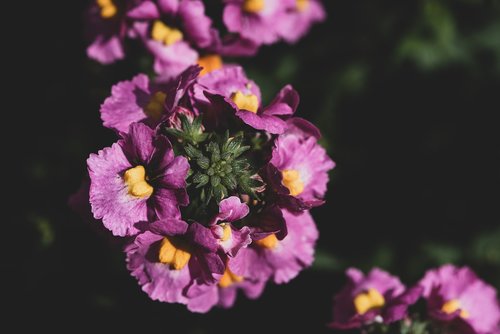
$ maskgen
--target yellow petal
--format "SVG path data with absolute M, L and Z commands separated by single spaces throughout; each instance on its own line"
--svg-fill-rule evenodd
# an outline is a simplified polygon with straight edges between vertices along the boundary
M 259 106 L 259 101 L 257 96 L 253 94 L 249 94 L 247 95 L 238 90 L 239 91 L 237 91 L 231 95 L 231 100 L 236 104 L 238 108 L 243 110 L 247 110 L 253 113 L 257 113 Z
M 272 249 L 276 248 L 279 242 L 275 235 L 276 234 L 271 234 L 262 239 L 254 241 L 258 246 L 268 249 Z
M 128 187 L 128 193 L 133 196 L 139 198 L 150 197 L 154 190 L 152 186 L 147 183 L 146 178 L 146 172 L 144 167 L 140 165 L 129 169 L 124 173 L 123 179 L 125 183 Z
M 243 4 L 243 9 L 245 12 L 252 13 L 257 13 L 263 10 L 265 6 L 265 0 L 245 0 Z

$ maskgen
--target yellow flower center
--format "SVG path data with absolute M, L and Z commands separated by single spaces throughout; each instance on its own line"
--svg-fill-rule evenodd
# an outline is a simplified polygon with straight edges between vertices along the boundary
M 444 313 L 451 314 L 457 311 L 458 310 L 460 310 L 460 317 L 464 318 L 465 319 L 469 317 L 469 312 L 461 308 L 461 306 L 458 300 L 454 299 L 453 299 L 444 303 L 441 309 Z
M 263 10 L 265 6 L 265 0 L 245 0 L 243 4 L 243 9 L 245 12 L 252 13 L 257 13 Z
M 306 10 L 308 8 L 309 4 L 309 0 L 296 0 L 296 7 L 298 11 L 302 12 Z
M 164 237 L 161 243 L 158 258 L 161 263 L 170 265 L 171 268 L 175 270 L 180 270 L 184 268 L 187 264 L 191 258 L 191 254 L 187 247 L 181 242 L 173 237 Z
M 153 187 L 147 183 L 146 179 L 146 175 L 145 168 L 139 164 L 138 166 L 128 169 L 124 174 L 124 181 L 128 188 L 128 193 L 133 196 L 138 198 L 142 198 L 149 197 L 153 192 Z
M 356 310 L 358 314 L 363 315 L 369 311 L 381 308 L 385 305 L 385 300 L 383 296 L 374 288 L 369 288 L 366 292 L 358 294 L 354 299 L 354 305 Z
M 298 196 L 299 195 L 303 192 L 304 188 L 304 184 L 301 179 L 299 171 L 295 170 L 283 170 L 282 173 L 283 180 L 282 181 L 283 185 L 290 191 L 290 195 L 294 196 Z
M 157 20 L 153 24 L 151 35 L 152 39 L 161 43 L 167 46 L 171 45 L 183 39 L 183 35 L 181 31 L 175 28 L 169 27 L 161 21 Z
M 145 114 L 149 117 L 157 121 L 160 120 L 160 119 L 163 114 L 165 100 L 167 95 L 165 93 L 161 92 L 156 92 L 151 98 L 144 110 Z
M 238 283 L 243 281 L 243 277 L 235 274 L 226 266 L 226 267 L 225 271 L 218 284 L 222 288 L 226 288 L 236 283 Z
M 247 110 L 253 113 L 257 113 L 259 105 L 258 97 L 256 95 L 252 94 L 245 94 L 238 90 L 239 91 L 237 91 L 231 95 L 231 100 L 236 104 L 239 109 Z
M 218 55 L 215 54 L 211 55 L 207 55 L 199 58 L 197 62 L 198 65 L 202 67 L 202 69 L 199 76 L 203 76 L 211 72 L 219 69 L 222 68 L 223 64 L 222 58 Z
M 117 8 L 114 4 L 112 0 L 96 0 L 98 7 L 99 5 L 100 10 L 100 14 L 102 18 L 107 19 L 111 18 L 115 16 L 117 12 Z
M 220 240 L 223 242 L 224 242 L 230 239 L 232 235 L 232 231 L 230 225 L 225 223 L 219 225 L 223 228 L 223 235 Z
M 258 246 L 268 249 L 273 249 L 277 247 L 279 241 L 278 240 L 275 235 L 276 234 L 271 234 L 262 239 L 254 241 Z

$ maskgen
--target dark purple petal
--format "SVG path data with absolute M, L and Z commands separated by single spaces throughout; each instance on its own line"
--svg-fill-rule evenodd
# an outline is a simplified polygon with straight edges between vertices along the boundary
M 217 240 L 210 229 L 198 223 L 192 223 L 189 227 L 189 234 L 193 241 L 199 246 L 207 251 L 212 252 L 216 252 L 219 246 Z
M 265 108 L 263 113 L 267 115 L 278 115 L 285 116 L 294 114 L 297 108 L 300 101 L 299 95 L 295 89 L 290 85 L 288 85 L 281 89 L 281 90 L 269 106 Z
M 185 222 L 181 220 L 171 218 L 157 221 L 153 223 L 149 224 L 150 231 L 156 234 L 166 236 L 184 235 L 187 232 L 189 225 Z
M 151 167 L 150 168 L 154 175 L 150 175 L 155 179 L 167 172 L 170 165 L 174 159 L 174 154 L 171 143 L 166 136 L 162 135 L 158 135 L 154 137 L 154 150 L 150 162 Z
M 238 34 L 228 34 L 221 40 L 220 40 L 215 48 L 216 53 L 221 55 L 230 57 L 245 56 L 252 56 L 256 55 L 258 51 L 260 46 L 256 43 L 248 39 L 242 37 Z
M 165 171 L 157 181 L 160 186 L 167 188 L 184 188 L 186 185 L 186 178 L 190 167 L 188 161 L 185 157 L 179 156 L 173 160 L 172 164 L 169 164 Z
M 287 234 L 287 227 L 282 211 L 277 205 L 272 205 L 265 208 L 257 215 L 251 218 L 251 225 L 254 229 L 252 236 L 255 239 L 260 239 L 274 232 L 279 240 L 284 239 Z
M 244 110 L 240 110 L 235 113 L 241 120 L 255 129 L 267 131 L 272 134 L 281 134 L 285 132 L 287 128 L 286 122 L 278 117 L 261 114 L 261 115 L 248 111 Z
M 287 120 L 288 129 L 287 127 L 287 133 L 291 133 L 306 138 L 311 136 L 319 140 L 321 137 L 321 133 L 319 129 L 315 125 L 308 121 L 302 118 L 298 117 L 293 117 Z
M 153 195 L 148 203 L 148 216 L 150 220 L 164 219 L 169 218 L 179 218 L 180 216 L 179 206 L 186 206 L 189 202 L 186 190 L 184 189 L 171 189 L 159 188 L 154 191 Z
M 154 150 L 153 142 L 154 132 L 151 128 L 141 123 L 134 123 L 130 125 L 128 134 L 123 134 L 124 139 L 123 142 L 123 149 L 126 155 L 130 162 L 134 165 L 141 164 L 148 165 Z

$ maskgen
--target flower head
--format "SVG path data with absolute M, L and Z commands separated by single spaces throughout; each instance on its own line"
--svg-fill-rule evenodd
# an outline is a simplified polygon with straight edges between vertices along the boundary
M 454 329 L 453 333 L 475 333 L 479 334 L 498 333 L 500 328 L 500 306 L 498 302 L 496 290 L 482 280 L 468 267 L 456 267 L 452 265 L 445 265 L 437 269 L 429 270 L 419 284 L 423 289 L 423 296 L 427 302 L 427 307 L 429 316 L 437 321 Z
M 335 167 L 335 163 L 328 157 L 324 149 L 318 145 L 316 137 L 310 136 L 304 136 L 304 131 L 291 131 L 280 136 L 276 139 L 269 165 L 267 167 L 267 175 L 269 182 L 275 190 L 278 197 L 279 203 L 293 210 L 301 210 L 322 204 L 328 181 L 328 171 Z
M 334 299 L 333 320 L 329 326 L 336 329 L 350 329 L 359 328 L 363 326 L 374 322 L 391 323 L 402 319 L 407 313 L 408 306 L 416 302 L 421 293 L 419 288 L 407 290 L 397 277 L 391 275 L 383 270 L 376 268 L 372 269 L 366 276 L 356 268 L 351 268 L 346 271 L 348 282 L 341 292 L 336 295 Z
M 196 280 L 200 283 L 213 284 L 216 280 L 215 275 L 224 273 L 224 264 L 219 256 L 215 252 L 217 246 L 210 237 L 211 232 L 205 227 L 197 223 L 189 225 L 184 221 L 173 219 L 165 219 L 151 224 L 148 230 L 136 236 L 132 243 L 127 246 L 125 250 L 127 257 L 128 268 L 147 294 L 153 299 L 166 302 L 187 304 L 188 300 L 184 293 L 186 288 Z
M 122 137 L 116 144 L 88 157 L 90 182 L 89 200 L 94 217 L 115 235 L 135 237 L 126 248 L 128 267 L 143 289 L 152 299 L 186 304 L 193 312 L 206 312 L 214 306 L 231 307 L 239 289 L 252 299 L 261 294 L 267 282 L 286 283 L 312 263 L 318 232 L 308 209 L 319 203 L 326 190 L 327 172 L 334 164 L 318 146 L 319 131 L 310 123 L 293 115 L 298 104 L 298 94 L 287 85 L 269 107 L 262 107 L 259 87 L 247 78 L 240 67 L 227 65 L 200 76 L 200 67 L 192 66 L 168 83 L 151 82 L 144 74 L 117 84 L 100 109 L 104 125 L 115 130 Z M 147 16 L 153 3 L 146 1 L 131 14 Z M 157 3 L 172 11 L 179 11 L 183 2 L 166 1 Z M 270 166 L 279 173 L 278 177 L 268 177 Z

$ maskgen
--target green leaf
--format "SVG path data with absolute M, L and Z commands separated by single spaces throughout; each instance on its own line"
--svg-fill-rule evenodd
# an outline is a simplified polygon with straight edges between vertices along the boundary
M 203 154 L 197 149 L 193 146 L 189 144 L 184 147 L 184 148 L 187 155 L 191 158 L 198 158 L 203 156 Z
M 210 177 L 210 182 L 212 186 L 212 187 L 216 187 L 220 184 L 221 180 L 221 179 L 218 175 L 214 175 Z
M 201 187 L 205 185 L 209 182 L 210 179 L 208 175 L 204 174 L 198 172 L 193 178 L 193 182 L 196 183 L 197 183 L 197 188 Z
M 196 161 L 199 167 L 203 169 L 208 169 L 210 166 L 210 161 L 207 157 L 203 156 L 199 156 Z

